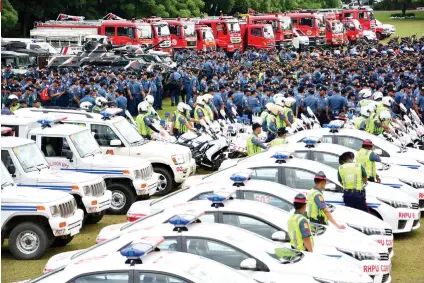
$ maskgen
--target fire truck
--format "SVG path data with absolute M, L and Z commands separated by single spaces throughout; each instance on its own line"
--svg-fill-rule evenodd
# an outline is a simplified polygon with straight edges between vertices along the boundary
M 341 21 L 337 20 L 335 14 L 326 14 L 325 17 L 326 37 L 326 41 L 327 45 L 333 46 L 342 45 L 346 43 L 347 43 L 347 41 L 346 32 L 343 24 Z
M 376 25 L 376 20 L 374 16 L 373 11 L 371 11 L 364 9 L 359 9 L 355 10 L 342 10 L 338 13 L 336 13 L 337 19 L 338 19 L 343 22 L 344 20 L 351 19 L 355 19 L 359 21 L 364 30 L 371 30 L 375 31 Z
M 216 42 L 213 33 L 212 29 L 210 27 L 203 25 L 196 25 L 197 41 L 197 50 L 200 51 L 215 51 L 216 49 Z
M 207 26 L 212 29 L 213 33 L 216 43 L 217 47 L 228 52 L 233 52 L 238 49 L 241 49 L 242 45 L 241 31 L 240 24 L 237 19 L 231 17 L 227 17 L 222 16 L 218 17 L 209 17 L 201 19 L 192 19 L 198 24 Z
M 325 27 L 324 18 L 322 14 L 316 13 L 301 13 L 297 12 L 295 13 L 287 13 L 286 16 L 290 17 L 292 22 L 293 27 L 300 30 L 309 37 L 310 45 L 326 45 L 326 31 Z
M 275 44 L 275 38 L 272 26 L 268 24 L 254 24 L 240 23 L 242 39 L 242 51 L 243 51 L 249 48 L 260 49 L 274 49 L 276 45 Z
M 346 31 L 346 37 L 349 43 L 353 43 L 357 40 L 361 38 L 362 38 L 363 34 L 362 35 L 363 29 L 361 25 L 358 20 L 354 19 L 347 19 L 342 21 Z
M 195 25 L 192 21 L 183 20 L 179 18 L 173 19 L 164 19 L 157 17 L 153 17 L 146 20 L 151 23 L 159 22 L 163 22 L 168 24 L 169 28 L 171 41 L 171 45 L 173 49 L 196 49 L 197 47 L 196 30 Z
M 278 14 L 273 15 L 248 15 L 245 19 L 246 23 L 251 25 L 252 24 L 270 24 L 272 27 L 274 32 L 276 44 L 277 47 L 286 47 L 292 45 L 293 37 L 293 30 L 290 17 L 285 16 Z

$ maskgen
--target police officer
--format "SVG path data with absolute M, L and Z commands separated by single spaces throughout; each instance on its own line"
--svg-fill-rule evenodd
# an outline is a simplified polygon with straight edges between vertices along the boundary
M 278 128 L 277 133 L 277 138 L 271 141 L 271 146 L 276 146 L 280 145 L 285 144 L 287 143 L 285 138 L 286 136 L 286 132 L 285 128 Z
M 340 229 L 345 229 L 345 226 L 337 223 L 329 210 L 326 205 L 324 198 L 323 191 L 325 188 L 327 182 L 326 175 L 321 170 L 315 175 L 314 180 L 315 186 L 309 191 L 307 195 L 308 205 L 307 214 L 310 221 L 319 224 L 328 225 L 328 220 L 335 226 Z
M 356 157 L 356 162 L 365 168 L 368 177 L 368 181 L 381 183 L 381 181 L 376 171 L 376 162 L 381 162 L 381 158 L 376 154 L 372 151 L 373 145 L 372 141 L 368 139 L 367 139 L 362 142 L 362 147 L 359 151 Z
M 176 137 L 178 139 L 180 135 L 186 133 L 188 129 L 194 131 L 194 129 L 189 122 L 189 117 L 187 117 L 187 113 L 189 113 L 191 109 L 188 105 L 182 102 L 181 102 L 177 105 L 177 109 L 174 113 L 171 129 L 170 133 Z
M 370 115 L 370 120 L 367 125 L 366 131 L 377 136 L 381 134 L 385 131 L 389 133 L 390 133 L 390 130 L 388 126 L 390 123 L 391 119 L 391 115 L 388 111 L 384 111 L 377 115 L 377 114 L 372 117 Z
M 297 194 L 294 200 L 294 204 L 295 212 L 289 217 L 288 222 L 288 233 L 290 238 L 290 242 L 293 249 L 304 251 L 313 252 L 313 248 L 314 244 L 313 237 L 310 228 L 310 223 L 305 215 L 307 202 L 306 197 L 302 194 Z
M 344 202 L 346 206 L 358 209 L 369 213 L 368 207 L 366 203 L 366 196 L 364 188 L 364 184 L 366 184 L 367 180 L 367 176 L 366 171 L 361 165 L 353 162 L 354 156 L 353 152 L 344 152 L 339 158 L 338 180 L 343 186 L 343 196 Z
M 251 156 L 261 151 L 261 149 L 266 149 L 267 147 L 266 145 L 259 140 L 258 136 L 261 132 L 261 126 L 259 123 L 255 123 L 252 125 L 253 133 L 247 140 L 247 152 L 249 156 Z
M 159 133 L 160 131 L 154 127 L 150 118 L 148 114 L 148 111 L 149 105 L 147 101 L 142 101 L 138 106 L 139 115 L 137 116 L 136 121 L 137 126 L 140 133 L 144 138 L 151 139 L 152 131 Z
M 421 120 L 424 124 L 424 84 L 423 84 L 418 88 L 420 89 L 420 93 L 417 97 L 414 107 L 415 110 L 418 115 L 421 119 Z

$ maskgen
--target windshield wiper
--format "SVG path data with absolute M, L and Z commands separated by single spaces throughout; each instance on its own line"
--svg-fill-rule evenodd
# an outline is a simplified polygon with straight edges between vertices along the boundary
M 30 170 L 30 169 L 34 168 L 39 171 L 41 170 L 37 167 L 39 165 L 35 165 L 33 166 L 27 167 L 26 170 Z M 32 171 L 34 171 L 33 169 Z
M 8 186 L 13 186 L 13 183 L 8 181 L 1 184 L 1 186 L 2 188 Z

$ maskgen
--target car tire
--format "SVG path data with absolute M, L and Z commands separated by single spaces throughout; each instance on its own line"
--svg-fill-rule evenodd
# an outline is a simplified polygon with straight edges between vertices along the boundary
M 15 258 L 22 260 L 35 260 L 41 258 L 44 254 L 49 244 L 47 232 L 43 227 L 35 223 L 29 222 L 25 222 L 16 226 L 11 232 L 9 236 L 9 249 Z
M 67 236 L 56 237 L 51 245 L 53 247 L 63 247 L 70 243 L 73 239 L 75 237 L 69 235 Z
M 154 172 L 158 174 L 159 174 L 159 180 L 157 192 L 153 195 L 158 196 L 164 196 L 170 193 L 174 188 L 174 180 L 172 174 L 166 169 L 162 167 L 154 167 Z
M 102 219 L 105 214 L 105 211 L 103 211 L 101 212 L 92 214 L 88 214 L 85 219 L 85 224 L 94 224 L 98 223 Z
M 133 188 L 124 185 L 119 183 L 111 183 L 106 188 L 112 192 L 111 207 L 106 211 L 110 214 L 115 215 L 125 215 L 131 206 L 136 200 L 136 196 Z

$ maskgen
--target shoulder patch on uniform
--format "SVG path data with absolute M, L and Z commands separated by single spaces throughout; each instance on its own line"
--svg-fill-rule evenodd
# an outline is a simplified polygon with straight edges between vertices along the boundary
M 308 223 L 306 222 L 304 222 L 304 225 L 303 225 L 305 229 L 306 229 L 310 228 L 308 227 Z
M 320 201 L 324 201 L 323 197 L 320 195 L 319 198 Z

